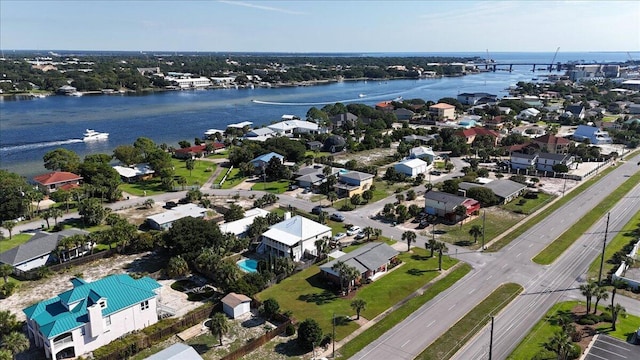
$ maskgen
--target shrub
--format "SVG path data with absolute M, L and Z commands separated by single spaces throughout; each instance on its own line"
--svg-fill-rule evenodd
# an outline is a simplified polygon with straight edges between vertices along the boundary
M 522 205 L 526 204 L 527 200 L 525 199 L 521 199 L 518 201 L 518 205 L 520 206 L 524 206 Z
M 13 294 L 18 288 L 20 284 L 13 282 L 8 282 L 1 285 L 0 286 L 0 298 L 7 298 Z
M 349 202 L 346 202 L 341 206 L 340 211 L 351 211 L 355 209 L 355 206 Z
M 587 318 L 585 317 L 578 320 L 578 324 L 583 325 L 594 325 L 596 322 L 589 318 Z
M 600 322 L 612 322 L 612 317 L 610 313 L 603 312 L 599 317 Z
M 290 323 L 290 324 L 287 325 L 285 329 L 285 335 L 287 336 L 291 336 L 295 335 L 296 330 L 294 325 Z

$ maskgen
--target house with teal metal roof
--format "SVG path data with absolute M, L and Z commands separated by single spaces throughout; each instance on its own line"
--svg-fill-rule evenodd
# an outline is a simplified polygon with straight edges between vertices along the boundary
M 160 294 L 161 285 L 153 279 L 146 277 L 135 279 L 125 274 L 109 275 L 92 283 L 79 278 L 73 278 L 71 281 L 73 288 L 55 297 L 35 304 L 23 310 L 27 318 L 28 335 L 37 347 L 43 348 L 47 359 L 59 359 L 80 356 L 107 344 L 124 335 L 151 325 L 158 321 L 158 298 Z

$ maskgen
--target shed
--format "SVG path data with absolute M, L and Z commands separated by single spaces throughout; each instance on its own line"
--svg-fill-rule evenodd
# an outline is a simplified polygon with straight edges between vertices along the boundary
M 234 319 L 235 319 L 245 314 L 250 312 L 251 298 L 245 295 L 232 292 L 225 296 L 222 300 L 223 306 L 223 311 L 229 316 Z

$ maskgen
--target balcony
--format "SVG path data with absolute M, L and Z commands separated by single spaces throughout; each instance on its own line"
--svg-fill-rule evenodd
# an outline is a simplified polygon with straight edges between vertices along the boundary
M 55 339 L 53 344 L 55 348 L 63 347 L 64 346 L 69 344 L 73 344 L 73 337 L 71 334 L 67 334 L 67 335 L 61 338 L 60 337 Z

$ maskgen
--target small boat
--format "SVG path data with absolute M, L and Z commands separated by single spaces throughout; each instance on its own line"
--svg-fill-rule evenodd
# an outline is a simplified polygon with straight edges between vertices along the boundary
M 403 101 L 403 97 L 401 96 L 398 97 L 393 100 L 395 102 L 399 102 Z
M 361 98 L 366 97 L 366 95 L 361 93 L 362 94 L 357 95 Z
M 91 129 L 86 129 L 85 133 L 83 135 L 83 139 L 81 139 L 85 142 L 94 141 L 105 140 L 109 137 L 109 133 L 101 133 Z
M 68 94 L 69 96 L 73 96 L 78 97 L 83 96 L 83 93 L 79 92 L 75 91 L 77 92 L 73 92 Z

